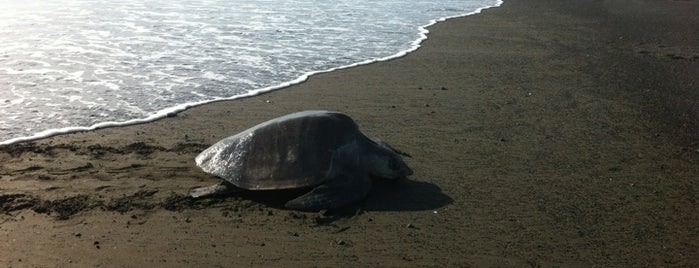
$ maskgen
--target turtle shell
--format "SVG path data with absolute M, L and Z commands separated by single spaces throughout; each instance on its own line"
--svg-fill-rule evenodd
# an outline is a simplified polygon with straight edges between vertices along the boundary
M 359 140 L 369 140 L 359 131 L 355 122 L 348 116 L 339 112 L 319 111 L 306 111 L 288 115 L 267 121 L 228 138 L 223 139 L 202 152 L 196 158 L 196 164 L 207 173 L 217 176 L 241 188 L 253 190 L 284 189 L 308 187 L 320 184 L 325 180 L 332 167 L 333 155 L 337 149 Z

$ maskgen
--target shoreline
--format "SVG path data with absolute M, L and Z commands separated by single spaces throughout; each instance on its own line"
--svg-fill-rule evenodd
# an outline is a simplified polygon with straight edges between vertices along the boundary
M 131 125 L 144 124 L 170 117 L 194 107 L 224 101 L 232 101 L 240 99 L 260 96 L 277 90 L 281 90 L 307 81 L 311 76 L 376 63 L 397 59 L 405 56 L 419 49 L 421 45 L 428 37 L 429 32 L 427 28 L 437 23 L 452 19 L 468 16 L 476 15 L 487 9 L 499 7 L 504 2 L 501 0 L 497 0 L 498 2 L 491 6 L 481 7 L 471 12 L 462 14 L 434 19 L 428 23 L 417 27 L 419 38 L 411 42 L 410 48 L 406 49 L 385 57 L 370 59 L 346 65 L 318 71 L 310 71 L 303 74 L 295 79 L 278 84 L 252 90 L 242 94 L 197 102 L 181 104 L 156 111 L 144 118 L 137 118 L 124 121 L 109 121 L 101 122 L 88 126 L 65 127 L 65 128 L 43 130 L 32 135 L 13 138 L 4 141 L 0 141 L 0 146 L 49 138 L 54 136 L 80 132 L 99 130 L 105 128 L 118 127 L 122 127 Z
M 527 1 L 509 0 L 497 8 L 435 24 L 420 49 L 400 58 L 311 76 L 306 82 L 255 97 L 196 106 L 174 116 L 144 124 L 68 134 L 0 147 L 0 223 L 0 262 L 10 266 L 150 266 L 163 267 L 230 266 L 263 267 L 273 266 L 506 267 L 546 266 L 585 267 L 697 266 L 697 202 L 699 194 L 698 87 L 694 74 L 699 73 L 699 41 L 686 36 L 699 36 L 699 4 L 691 1 L 630 0 L 623 3 L 538 0 Z M 394 183 L 376 182 L 369 197 L 347 211 L 324 214 L 280 209 L 284 197 L 269 192 L 196 201 L 185 198 L 186 189 L 218 182 L 197 169 L 193 157 L 212 143 L 274 117 L 310 109 L 338 110 L 349 114 L 368 137 L 376 137 L 413 156 L 405 160 L 415 173 L 407 179 Z

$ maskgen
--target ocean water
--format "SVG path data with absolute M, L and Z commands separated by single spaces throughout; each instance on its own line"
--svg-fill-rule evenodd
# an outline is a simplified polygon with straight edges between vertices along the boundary
M 0 0 L 0 145 L 62 133 L 150 121 L 187 108 L 209 102 L 255 95 L 303 81 L 311 74 L 398 57 L 418 48 L 420 42 L 426 38 L 424 27 L 447 18 L 477 13 L 483 8 L 500 5 L 501 0 L 338 0 L 328 1 L 306 0 L 129 0 L 119 1 L 97 0 Z

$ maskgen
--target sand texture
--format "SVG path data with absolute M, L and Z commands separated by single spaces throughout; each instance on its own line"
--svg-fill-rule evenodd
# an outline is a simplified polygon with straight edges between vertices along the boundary
M 314 76 L 304 83 L 257 97 L 204 105 L 153 123 L 71 134 L 0 147 L 0 266 L 11 267 L 699 267 L 699 80 L 699 1 L 658 0 L 591 1 L 508 0 L 499 8 L 433 25 L 423 47 L 403 58 Z M 377 182 L 367 199 L 343 211 L 297 212 L 280 207 L 294 192 L 243 193 L 221 198 L 193 200 L 185 196 L 187 189 L 218 182 L 194 166 L 194 156 L 214 142 L 266 120 L 289 113 L 309 109 L 339 110 L 352 116 L 366 135 L 376 137 L 413 156 L 405 159 L 415 173 L 407 179 L 393 183 Z

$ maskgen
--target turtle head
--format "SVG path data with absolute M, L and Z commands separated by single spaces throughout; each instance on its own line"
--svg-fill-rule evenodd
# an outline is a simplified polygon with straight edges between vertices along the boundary
M 413 174 L 413 172 L 404 161 L 401 155 L 410 157 L 410 155 L 394 149 L 387 144 L 382 142 L 378 139 L 374 139 L 373 142 L 377 145 L 374 153 L 369 154 L 367 166 L 368 164 L 371 176 L 389 179 L 394 179 L 403 178 Z

